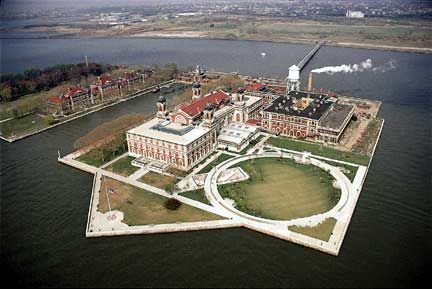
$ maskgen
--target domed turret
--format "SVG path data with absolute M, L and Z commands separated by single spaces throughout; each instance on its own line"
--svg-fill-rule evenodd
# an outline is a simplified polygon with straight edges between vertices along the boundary
M 166 101 L 166 97 L 162 95 L 160 95 L 158 99 L 158 102 L 163 103 L 167 102 Z
M 193 85 L 194 88 L 200 88 L 201 86 L 202 85 L 198 82 L 194 82 Z
M 193 91 L 192 99 L 195 100 L 199 99 L 201 96 L 201 85 L 199 81 L 195 81 L 192 86 L 192 93 Z

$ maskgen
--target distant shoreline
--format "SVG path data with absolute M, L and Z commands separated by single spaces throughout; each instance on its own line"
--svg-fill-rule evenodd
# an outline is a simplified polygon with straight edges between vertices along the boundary
M 234 39 L 221 37 L 210 37 L 192 31 L 189 32 L 169 34 L 165 33 L 143 33 L 120 36 L 109 36 L 87 37 L 82 37 L 74 35 L 70 35 L 66 36 L 62 35 L 58 36 L 23 37 L 0 37 L 1 40 L 14 39 L 51 39 L 121 39 L 128 38 L 132 39 L 136 38 L 157 39 L 168 39 L 215 40 L 245 41 L 279 43 L 294 44 L 313 44 L 317 42 L 316 40 L 302 39 L 278 40 L 274 39 L 261 39 L 239 38 Z M 354 48 L 365 49 L 380 50 L 404 52 L 428 54 L 432 54 L 432 48 L 424 47 L 400 46 L 385 45 L 365 43 L 345 42 L 326 42 L 325 45 L 335 47 Z

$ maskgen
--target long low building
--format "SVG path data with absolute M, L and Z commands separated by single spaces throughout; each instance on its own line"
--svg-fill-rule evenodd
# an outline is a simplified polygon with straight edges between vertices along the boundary
M 231 123 L 226 127 L 221 130 L 219 135 L 217 139 L 218 141 L 218 147 L 222 149 L 227 149 L 232 151 L 239 152 L 245 148 L 249 143 L 252 139 L 256 138 L 257 134 L 259 131 L 258 127 L 251 126 L 241 123 Z

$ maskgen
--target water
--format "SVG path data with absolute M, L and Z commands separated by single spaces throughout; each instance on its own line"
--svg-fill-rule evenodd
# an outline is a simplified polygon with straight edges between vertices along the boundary
M 307 66 L 305 72 L 322 66 L 357 63 L 369 58 L 378 65 L 394 59 L 397 69 L 383 73 L 366 72 L 354 74 L 317 75 L 314 79 L 314 86 L 329 89 L 343 94 L 381 100 L 383 105 L 379 115 L 386 119 L 383 133 L 339 256 L 335 257 L 245 229 L 233 229 L 165 234 L 85 239 L 85 228 L 92 183 L 91 175 L 60 164 L 56 161 L 57 149 L 63 154 L 71 152 L 73 141 L 98 125 L 129 112 L 151 112 L 154 108 L 156 94 L 135 99 L 96 113 L 13 144 L 1 143 L 2 160 L 1 179 L 2 190 L 1 232 L 3 273 L 16 277 L 15 283 L 51 286 L 205 286 L 280 287 L 353 286 L 357 287 L 406 286 L 419 282 L 425 275 L 430 253 L 429 249 L 431 216 L 430 165 L 430 134 L 432 84 L 430 80 L 432 59 L 430 55 L 382 51 L 323 47 Z M 240 41 L 111 39 L 87 40 L 6 40 L 2 41 L 2 71 L 19 71 L 30 65 L 48 65 L 81 60 L 82 55 L 92 55 L 94 61 L 122 63 L 162 63 L 174 61 L 182 65 L 202 64 L 207 67 L 229 72 L 237 70 L 245 74 L 263 74 L 269 76 L 284 76 L 290 65 L 297 62 L 311 46 Z M 266 57 L 261 57 L 260 52 L 266 52 Z M 303 84 L 307 76 L 303 72 Z

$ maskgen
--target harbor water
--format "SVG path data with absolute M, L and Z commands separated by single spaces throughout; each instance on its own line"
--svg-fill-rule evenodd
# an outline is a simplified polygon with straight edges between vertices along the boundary
M 330 90 L 340 94 L 379 100 L 383 102 L 379 116 L 386 120 L 380 141 L 339 256 L 335 257 L 242 228 L 193 232 L 86 239 L 85 232 L 93 176 L 57 163 L 57 149 L 63 154 L 71 152 L 74 141 L 97 126 L 127 113 L 149 113 L 154 111 L 157 94 L 148 94 L 106 109 L 12 144 L 1 141 L 1 251 L 2 273 L 14 278 L 14 282 L 23 285 L 55 286 L 226 287 L 316 287 L 320 286 L 355 287 L 403 286 L 415 284 L 424 278 L 430 257 L 431 201 L 430 179 L 431 173 L 431 136 L 432 56 L 424 54 L 328 47 L 324 45 L 302 72 L 303 85 L 309 71 L 319 67 L 358 63 L 370 58 L 374 66 L 383 68 L 359 72 L 314 75 L 314 87 Z M 31 66 L 42 67 L 61 63 L 82 62 L 87 55 L 91 61 L 118 64 L 160 64 L 175 62 L 184 67 L 200 64 L 207 69 L 268 77 L 286 77 L 289 66 L 298 62 L 313 45 L 241 41 L 174 39 L 138 39 L 2 39 L 1 72 L 19 72 Z

